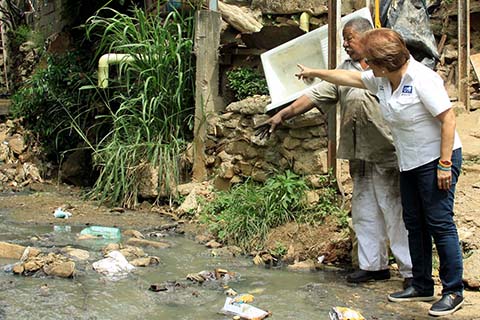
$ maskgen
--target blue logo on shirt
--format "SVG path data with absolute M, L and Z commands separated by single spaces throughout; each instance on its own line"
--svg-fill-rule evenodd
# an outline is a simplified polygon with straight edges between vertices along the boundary
M 409 85 L 405 85 L 404 87 L 403 85 L 402 92 L 403 93 L 412 93 L 413 91 L 413 87 Z

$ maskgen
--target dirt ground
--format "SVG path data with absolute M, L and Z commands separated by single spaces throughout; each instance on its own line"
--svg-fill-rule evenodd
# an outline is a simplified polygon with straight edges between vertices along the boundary
M 102 225 L 141 230 L 159 228 L 174 221 L 175 214 L 168 208 L 154 207 L 146 203 L 140 209 L 135 211 L 101 206 L 94 202 L 82 200 L 80 190 L 66 185 L 44 184 L 30 185 L 31 192 L 0 197 L 0 207 L 13 212 L 7 217 L 19 223 L 60 225 L 65 224 L 73 226 Z M 464 157 L 463 172 L 457 185 L 455 210 L 458 230 L 465 249 L 480 249 L 480 110 L 459 114 L 457 118 L 457 128 L 462 140 Z M 326 262 L 346 259 L 350 248 L 347 234 L 340 232 L 333 221 L 328 221 L 321 227 L 311 227 L 292 223 L 272 231 L 269 243 L 273 246 L 278 240 L 288 244 L 287 261 L 302 260 L 311 257 L 317 257 L 322 253 L 329 253 L 325 256 Z M 465 307 L 456 313 L 450 319 L 480 319 L 480 292 L 465 291 L 466 302 Z M 415 315 L 408 319 L 424 319 L 430 305 L 426 303 L 414 303 L 407 305 Z M 394 281 L 364 284 L 372 288 L 386 293 L 398 289 L 398 284 Z M 72 213 L 72 217 L 68 219 L 58 219 L 53 216 L 53 212 L 60 207 Z M 387 304 L 394 315 L 407 306 L 401 304 Z M 346 185 L 344 189 L 349 190 L 350 186 Z

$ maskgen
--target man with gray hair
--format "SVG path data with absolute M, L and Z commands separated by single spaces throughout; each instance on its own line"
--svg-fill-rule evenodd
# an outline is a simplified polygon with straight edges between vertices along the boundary
M 347 276 L 347 282 L 358 283 L 373 280 L 384 280 L 390 278 L 389 263 L 389 246 L 398 264 L 400 273 L 404 279 L 404 287 L 410 286 L 412 277 L 412 267 L 408 244 L 407 232 L 402 217 L 399 181 L 399 175 L 395 150 L 390 132 L 383 120 L 377 98 L 367 90 L 335 85 L 324 81 L 313 87 L 310 91 L 276 114 L 260 126 L 260 131 L 271 133 L 279 125 L 286 120 L 310 110 L 315 106 L 324 110 L 339 102 L 341 107 L 341 122 L 339 148 L 337 153 L 339 158 L 349 160 L 350 173 L 353 181 L 352 212 L 353 227 L 358 241 L 358 260 L 360 269 Z M 343 47 L 350 58 L 345 60 L 338 68 L 341 69 L 362 71 L 368 67 L 364 60 L 360 39 L 363 32 L 372 29 L 371 23 L 365 18 L 353 18 L 346 23 L 343 29 Z

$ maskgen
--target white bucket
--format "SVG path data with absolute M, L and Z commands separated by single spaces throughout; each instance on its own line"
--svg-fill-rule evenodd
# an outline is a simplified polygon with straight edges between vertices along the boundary
M 317 79 L 312 83 L 307 84 L 299 80 L 293 75 L 299 72 L 297 64 L 301 64 L 313 68 L 326 69 L 328 65 L 328 25 L 323 26 L 287 42 L 262 54 L 261 59 L 264 72 L 267 82 L 269 92 L 272 102 L 266 108 L 266 113 L 290 103 L 308 91 L 308 89 L 320 81 Z M 363 8 L 343 17 L 341 20 L 342 26 L 339 30 L 340 44 L 343 40 L 341 32 L 345 23 L 352 18 L 361 17 L 365 18 L 372 22 L 371 15 L 368 8 Z M 341 61 L 348 57 L 345 51 L 342 50 L 341 57 Z

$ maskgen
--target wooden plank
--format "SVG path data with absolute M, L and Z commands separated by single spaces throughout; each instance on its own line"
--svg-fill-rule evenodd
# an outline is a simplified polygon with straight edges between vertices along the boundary
M 0 115 L 8 115 L 9 113 L 9 109 L 11 105 L 11 100 L 7 99 L 0 99 Z
M 196 81 L 195 104 L 194 134 L 193 149 L 194 154 L 193 167 L 193 180 L 202 182 L 207 176 L 205 146 L 207 135 L 206 129 L 207 125 L 207 118 L 218 110 L 219 98 L 219 57 L 218 50 L 220 43 L 220 39 L 222 18 L 220 12 L 205 10 L 200 10 L 196 12 L 195 33 L 195 40 L 194 49 L 196 57 Z
M 337 65 L 339 51 L 338 50 L 339 44 L 337 35 L 340 16 L 339 3 L 337 0 L 328 0 L 328 69 L 335 69 Z M 337 178 L 337 161 L 336 157 L 337 141 L 338 105 L 328 113 L 328 138 L 327 147 L 328 151 L 327 162 L 328 167 L 332 170 L 332 174 Z
M 6 39 L 5 38 L 5 29 L 3 25 L 3 23 L 0 19 L 0 44 L 2 48 L 1 49 L 3 57 L 3 75 L 7 92 L 11 91 L 10 90 L 9 85 L 8 68 L 7 65 L 9 58 L 5 43 Z
M 470 49 L 470 0 L 466 0 L 464 1 L 458 1 L 458 72 L 458 100 L 464 104 L 467 111 L 469 111 L 470 107 L 469 80 L 469 70 L 468 61 Z
M 471 57 L 470 58 L 470 61 L 473 67 L 473 69 L 476 75 L 478 81 L 480 82 L 480 53 L 469 56 Z

